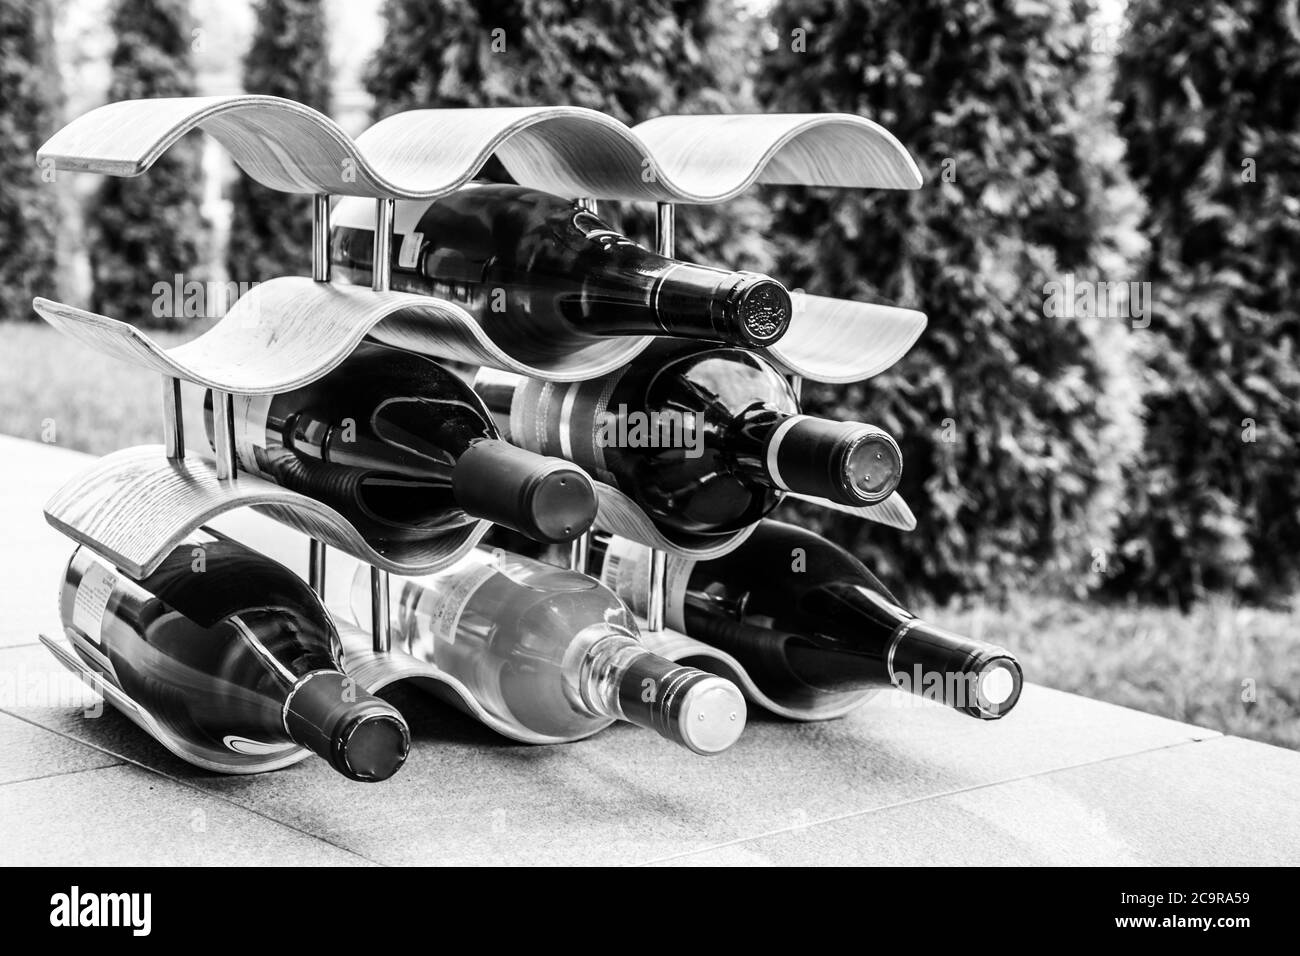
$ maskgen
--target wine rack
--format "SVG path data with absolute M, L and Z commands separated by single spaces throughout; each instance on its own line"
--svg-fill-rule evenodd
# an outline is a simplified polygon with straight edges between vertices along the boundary
M 914 189 L 922 185 L 919 170 L 903 146 L 888 131 L 864 118 L 842 115 L 663 116 L 631 128 L 594 110 L 570 107 L 415 110 L 389 116 L 353 139 L 327 117 L 301 104 L 271 96 L 240 95 L 124 101 L 94 109 L 57 132 L 40 151 L 40 161 L 59 170 L 140 176 L 175 142 L 195 129 L 214 137 L 249 176 L 271 189 L 313 195 L 312 276 L 276 278 L 252 287 L 211 330 L 179 346 L 164 348 L 129 323 L 39 297 L 33 307 L 52 326 L 102 353 L 160 376 L 165 444 L 127 449 L 109 455 L 62 488 L 45 508 L 49 523 L 134 577 L 147 576 L 183 537 L 224 512 L 249 506 L 308 536 L 310 585 L 323 597 L 329 547 L 371 566 L 371 635 L 343 624 L 349 667 L 368 688 L 411 677 L 436 685 L 439 694 L 514 739 L 545 743 L 485 712 L 457 681 L 389 646 L 388 573 L 419 574 L 451 566 L 477 544 L 489 527 L 485 521 L 447 536 L 378 553 L 342 515 L 321 503 L 237 469 L 232 396 L 272 394 L 313 382 L 340 365 L 365 337 L 432 356 L 554 382 L 583 382 L 624 366 L 652 342 L 651 338 L 592 338 L 590 344 L 544 361 L 522 362 L 454 302 L 389 290 L 395 199 L 434 199 L 463 186 L 494 156 L 518 183 L 595 205 L 606 199 L 657 203 L 656 252 L 673 256 L 676 203 L 721 203 L 758 184 Z M 912 310 L 799 294 L 789 333 L 763 355 L 793 380 L 843 383 L 864 380 L 890 366 L 910 348 L 925 326 L 925 315 Z M 598 526 L 653 547 L 644 637 L 651 648 L 672 659 L 702 661 L 733 680 L 761 707 L 797 720 L 836 716 L 854 703 L 776 702 L 763 694 L 733 657 L 664 627 L 664 576 L 668 552 L 696 558 L 720 554 L 742 543 L 747 531 L 708 542 L 670 539 L 622 492 L 597 482 Z M 328 242 L 333 195 L 374 201 L 373 281 L 370 289 L 331 283 Z M 214 392 L 214 460 L 187 452 L 181 412 L 181 382 Z M 897 493 L 878 505 L 854 508 L 808 501 L 908 531 L 916 521 Z M 245 773 L 289 761 L 283 754 L 219 767 Z M 103 690 L 102 681 L 54 643 L 46 641 L 62 662 Z M 569 566 L 585 572 L 589 540 L 584 536 L 572 545 Z M 112 700 L 136 721 L 130 701 Z

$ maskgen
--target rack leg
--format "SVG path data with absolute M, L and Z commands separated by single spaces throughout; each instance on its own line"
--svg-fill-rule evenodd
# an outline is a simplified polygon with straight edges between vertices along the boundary
M 313 198 L 312 265 L 312 273 L 314 281 L 329 282 L 331 277 L 331 266 L 329 254 L 330 228 L 330 197 L 326 194 L 316 194 Z
M 372 279 L 372 290 L 377 291 L 389 291 L 391 278 L 391 254 L 395 207 L 395 201 L 391 199 L 377 199 L 376 204 L 376 215 L 373 252 Z
M 659 631 L 665 627 L 667 554 L 655 548 L 651 553 L 647 603 L 647 626 L 650 631 Z M 675 256 L 675 206 L 669 203 L 658 203 L 656 221 L 656 250 L 660 255 L 671 257 Z
M 569 569 L 582 573 L 586 573 L 589 565 L 589 561 L 591 538 L 591 533 L 589 531 L 582 534 L 571 542 L 569 562 Z
M 391 648 L 391 637 L 389 607 L 390 591 L 389 574 L 385 571 L 372 567 L 370 572 L 371 576 L 371 606 L 373 649 L 377 652 L 388 652 Z
M 223 480 L 234 480 L 237 476 L 237 460 L 235 448 L 233 404 L 232 396 L 229 392 L 214 391 L 214 419 L 213 424 L 217 477 Z
M 308 582 L 313 591 L 324 601 L 326 591 L 327 555 L 327 547 L 323 541 L 312 538 L 309 543 L 309 553 Z
M 652 632 L 663 630 L 665 626 L 667 553 L 654 548 L 651 553 L 647 607 L 647 629 Z
M 185 447 L 181 397 L 181 383 L 179 379 L 171 376 L 162 376 L 163 392 L 163 420 L 166 455 L 169 459 L 178 460 L 185 458 Z
M 788 379 L 791 388 L 797 398 L 801 398 L 803 383 L 803 376 L 796 374 L 791 374 Z
M 675 256 L 675 208 L 672 203 L 657 203 L 656 228 L 656 251 L 661 255 L 669 257 Z

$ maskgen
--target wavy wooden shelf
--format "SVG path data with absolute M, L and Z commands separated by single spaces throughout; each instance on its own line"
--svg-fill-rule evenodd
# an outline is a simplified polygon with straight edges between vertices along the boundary
M 618 489 L 592 477 L 598 501 L 598 509 L 594 527 L 675 555 L 703 560 L 722 556 L 737 548 L 754 531 L 755 524 L 733 533 L 722 535 L 697 535 L 666 532 L 658 527 L 635 501 Z
M 353 140 L 325 115 L 298 103 L 275 96 L 243 95 L 132 100 L 104 105 L 70 122 L 46 142 L 37 155 L 58 169 L 124 176 L 140 175 L 187 132 L 199 128 L 217 139 L 246 173 L 262 184 L 281 191 L 401 199 L 429 199 L 448 193 L 469 181 L 494 154 L 517 181 L 563 195 L 664 202 L 717 203 L 734 197 L 755 183 L 915 189 L 923 182 L 913 158 L 892 134 L 868 119 L 847 114 L 736 114 L 660 117 L 631 128 L 600 112 L 576 107 L 515 107 L 407 111 L 383 119 Z
M 440 358 L 489 367 L 551 381 L 580 381 L 604 375 L 630 362 L 654 340 L 648 337 L 588 337 L 587 343 L 541 365 L 519 361 L 491 339 L 474 318 L 453 303 L 432 297 L 396 292 L 377 292 L 361 287 L 315 282 L 307 277 L 281 277 L 251 287 L 216 325 L 192 341 L 167 349 L 129 323 L 38 296 L 33 302 L 33 309 L 52 326 L 103 354 L 205 387 L 248 394 L 270 394 L 306 385 L 334 369 L 366 337 Z M 808 295 L 784 340 L 765 353 L 782 369 L 817 382 L 848 382 L 863 380 L 891 366 L 909 349 L 926 325 L 925 315 L 915 311 Z
M 137 446 L 110 454 L 66 484 L 48 502 L 44 512 L 50 525 L 107 558 L 133 578 L 148 576 L 187 535 L 219 514 L 249 506 L 299 531 L 381 569 L 402 574 L 424 574 L 450 566 L 471 550 L 488 530 L 489 522 L 480 521 L 447 535 L 425 541 L 402 543 L 382 554 L 371 547 L 350 523 L 330 506 L 251 475 L 242 474 L 234 481 L 218 480 L 214 463 L 191 455 L 179 461 L 166 458 L 163 446 Z
M 719 557 L 737 548 L 754 531 L 755 524 L 729 535 L 697 535 L 671 534 L 661 530 L 632 499 L 616 488 L 592 478 L 600 507 L 593 527 L 675 555 L 703 560 Z M 842 505 L 818 497 L 789 493 L 787 497 L 872 522 L 905 531 L 915 530 L 915 516 L 900 495 L 896 492 L 878 504 L 856 507 Z
M 905 355 L 926 327 L 928 317 L 919 311 L 893 306 L 804 294 L 795 296 L 795 311 L 788 330 L 781 340 L 763 353 L 782 370 L 799 375 L 810 381 L 832 384 L 843 384 L 866 380 L 889 368 Z
M 790 492 L 786 496 L 786 500 L 796 500 L 830 510 L 904 531 L 914 531 L 917 523 L 914 514 L 901 496 L 896 491 L 883 501 L 873 505 L 857 506 L 844 505 L 817 497 Z
M 686 663 L 730 680 L 738 686 L 749 700 L 766 710 L 786 719 L 800 721 L 817 721 L 838 718 L 865 703 L 877 691 L 873 690 L 827 694 L 811 691 L 801 694 L 794 690 L 780 701 L 761 690 L 738 660 L 726 652 L 669 628 L 658 631 L 649 630 L 645 620 L 638 618 L 643 643 L 658 655 L 677 662 Z
M 470 315 L 452 303 L 432 297 L 318 282 L 306 277 L 280 277 L 253 286 L 216 325 L 192 341 L 167 349 L 129 323 L 40 297 L 32 302 L 37 313 L 53 326 L 97 351 L 139 366 L 214 389 L 249 394 L 271 394 L 311 383 L 339 365 L 367 335 L 381 342 L 441 358 L 559 381 L 583 380 L 619 367 L 645 347 L 640 339 L 610 339 L 561 355 L 545 368 L 517 361 L 494 343 Z

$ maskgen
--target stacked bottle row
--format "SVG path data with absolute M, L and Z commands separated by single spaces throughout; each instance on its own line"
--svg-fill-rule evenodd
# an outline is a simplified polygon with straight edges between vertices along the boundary
M 431 203 L 398 204 L 405 238 L 392 252 L 392 289 L 453 300 L 525 358 L 553 356 L 591 336 L 665 335 L 614 374 L 582 383 L 545 382 L 483 369 L 469 382 L 432 357 L 368 340 L 323 378 L 281 394 L 204 401 L 209 444 L 216 449 L 218 427 L 231 430 L 239 468 L 327 504 L 350 521 L 377 553 L 486 519 L 520 535 L 518 548 L 538 554 L 590 531 L 598 512 L 594 478 L 624 493 L 665 533 L 716 536 L 752 531 L 740 546 L 712 561 L 671 557 L 668 569 L 668 625 L 739 660 L 757 686 L 774 696 L 860 697 L 878 687 L 902 686 L 983 719 L 1005 714 L 1019 698 L 1020 667 L 1003 649 L 954 635 L 918 620 L 857 560 L 821 537 L 765 518 L 788 491 L 851 506 L 874 504 L 894 493 L 903 465 L 897 442 L 879 427 L 804 416 L 788 380 L 757 351 L 778 341 L 791 321 L 791 297 L 775 279 L 673 261 L 638 246 L 579 204 L 522 187 L 476 184 Z M 349 679 L 337 627 L 315 593 L 285 568 L 227 538 L 204 533 L 182 543 L 151 575 L 133 581 L 82 547 L 68 565 L 61 601 L 64 622 L 84 663 L 143 707 L 172 734 L 200 746 L 250 754 L 295 745 L 310 749 L 352 780 L 383 780 L 402 766 L 410 734 L 399 712 Z M 592 542 L 590 576 L 518 555 L 480 549 L 448 570 L 398 581 L 388 609 L 393 646 L 458 680 L 482 707 L 541 736 L 576 740 L 620 719 L 642 725 L 699 754 L 721 753 L 745 727 L 745 700 L 733 682 L 658 656 L 640 642 L 635 615 L 647 613 L 650 549 L 634 541 L 607 535 Z M 337 277 L 368 283 L 374 228 L 345 199 L 336 211 L 330 253 Z M 370 577 L 362 567 L 353 586 L 352 616 L 369 622 Z
M 335 621 L 312 590 L 286 568 L 225 536 L 201 533 L 177 548 L 152 575 L 135 582 L 80 547 L 66 569 L 60 600 L 61 617 L 85 663 L 146 710 L 173 735 L 201 747 L 256 754 L 292 743 L 310 749 L 351 780 L 382 781 L 400 768 L 411 742 L 405 721 L 391 705 L 359 688 L 349 677 Z M 601 539 L 596 549 L 600 580 L 516 554 L 481 548 L 451 570 L 401 580 L 390 610 L 395 649 L 430 663 L 466 686 L 484 708 L 543 736 L 578 740 L 620 719 L 652 730 L 700 755 L 718 754 L 738 740 L 745 723 L 746 701 L 730 680 L 660 657 L 641 644 L 634 612 L 644 606 L 647 548 L 624 539 Z M 862 696 L 877 688 L 899 687 L 983 719 L 1000 717 L 1014 707 L 1021 690 L 1021 667 L 1006 650 L 936 628 L 908 613 L 864 565 L 823 538 L 786 524 L 765 519 L 741 547 L 721 559 L 673 563 L 670 614 L 677 629 L 734 655 L 761 688 L 777 697 L 796 687 L 802 694 Z M 370 582 L 360 567 L 352 586 L 352 613 L 363 621 Z M 794 552 L 806 566 L 782 572 Z

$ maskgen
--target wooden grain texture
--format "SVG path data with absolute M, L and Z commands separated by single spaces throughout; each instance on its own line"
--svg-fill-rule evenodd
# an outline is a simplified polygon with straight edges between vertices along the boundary
M 636 502 L 617 488 L 593 478 L 592 482 L 597 494 L 598 511 L 594 527 L 669 553 L 688 558 L 705 559 L 720 557 L 739 547 L 757 526 L 752 525 L 731 534 L 715 535 L 698 535 L 667 532 L 657 526 Z
M 180 461 L 166 459 L 163 446 L 138 446 L 111 453 L 64 485 L 46 504 L 46 520 L 65 535 L 99 553 L 135 579 L 149 575 L 186 536 L 221 513 L 249 506 L 291 527 L 374 566 L 397 573 L 423 574 L 450 566 L 471 550 L 489 529 L 489 523 L 481 521 L 435 539 L 394 545 L 382 554 L 375 550 L 345 518 L 327 505 L 243 472 L 235 481 L 218 481 L 213 463 L 191 455 Z
M 309 384 L 338 366 L 365 336 L 435 357 L 558 381 L 574 381 L 599 376 L 628 362 L 649 340 L 612 338 L 559 357 L 542 367 L 517 360 L 492 340 L 474 318 L 453 303 L 432 297 L 312 281 L 306 277 L 280 277 L 254 285 L 215 326 L 191 341 L 167 350 L 132 324 L 40 297 L 32 303 L 37 313 L 54 327 L 103 354 L 211 389 L 248 394 L 273 394 Z
M 907 531 L 915 530 L 916 524 L 915 515 L 897 491 L 883 501 L 872 505 L 858 506 L 845 505 L 822 498 L 790 492 L 787 497 L 863 520 L 867 520 L 900 530 Z
M 886 130 L 865 118 L 844 114 L 774 114 L 659 117 L 631 129 L 601 112 L 569 106 L 418 110 L 388 116 L 353 140 L 327 117 L 299 103 L 277 97 L 244 95 L 136 100 L 107 104 L 69 123 L 44 144 L 37 157 L 59 169 L 125 176 L 141 175 L 185 133 L 200 128 L 218 140 L 242 169 L 263 185 L 283 191 L 424 200 L 448 193 L 469 180 L 495 154 L 518 182 L 573 197 L 715 204 L 734 197 L 756 182 L 911 189 L 921 186 L 921 174 L 905 148 Z
M 914 344 L 928 323 L 925 314 L 915 310 L 795 292 L 793 296 L 794 312 L 789 329 L 779 342 L 766 350 L 767 356 L 782 369 L 816 382 L 840 384 L 862 381 L 876 375 L 895 364 Z
M 794 689 L 779 700 L 767 694 L 754 682 L 741 662 L 726 652 L 669 628 L 651 632 L 644 619 L 638 618 L 642 641 L 653 651 L 663 657 L 714 673 L 735 683 L 750 701 L 777 716 L 796 721 L 817 721 L 841 717 L 865 703 L 874 693 L 870 689 L 860 692 L 828 695 L 810 690 L 803 694 Z
M 308 749 L 292 744 L 287 744 L 268 753 L 255 755 L 239 754 L 223 748 L 208 747 L 175 735 L 119 687 L 90 667 L 71 650 L 42 634 L 39 639 L 58 661 L 91 689 L 179 759 L 209 771 L 227 774 L 252 774 L 280 769 L 300 762 L 312 754 Z M 75 647 L 81 639 L 73 629 L 65 628 L 65 636 Z

